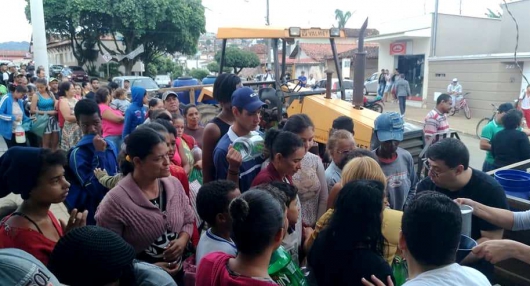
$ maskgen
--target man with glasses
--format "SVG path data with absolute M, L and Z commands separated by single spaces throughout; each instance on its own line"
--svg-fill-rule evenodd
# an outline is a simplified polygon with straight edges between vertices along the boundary
M 488 206 L 498 208 L 507 209 L 508 207 L 505 194 L 503 189 L 495 179 L 483 172 L 469 167 L 469 152 L 465 145 L 459 140 L 452 138 L 446 138 L 432 145 L 427 151 L 425 164 L 428 170 L 428 177 L 422 180 L 416 187 L 416 193 L 420 193 L 424 191 L 436 191 L 448 196 L 452 199 L 461 198 L 468 198 Z M 473 215 L 472 224 L 471 237 L 479 243 L 494 239 L 502 239 L 503 235 L 503 229 Z M 470 254 L 460 264 L 472 267 L 480 271 L 484 274 L 491 280 L 494 270 L 493 265 L 486 261 L 478 258 L 474 255 Z

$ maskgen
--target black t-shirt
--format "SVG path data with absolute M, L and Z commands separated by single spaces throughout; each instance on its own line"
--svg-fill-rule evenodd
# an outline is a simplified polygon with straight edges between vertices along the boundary
M 392 270 L 384 258 L 371 250 L 366 248 L 358 248 L 351 251 L 343 251 L 335 248 L 337 244 L 327 241 L 326 236 L 327 230 L 323 230 L 319 235 L 311 248 L 308 258 L 308 263 L 310 267 L 311 276 L 315 279 L 318 285 L 346 285 L 351 286 L 362 285 L 361 279 L 364 278 L 371 282 L 371 275 L 374 275 L 382 281 L 386 282 L 389 274 L 394 281 Z
M 485 205 L 497 208 L 508 209 L 508 206 L 505 193 L 502 187 L 493 177 L 489 176 L 485 173 L 475 169 L 472 169 L 472 175 L 468 184 L 458 191 L 451 191 L 436 186 L 429 177 L 426 178 L 417 184 L 416 193 L 429 190 L 443 193 L 452 199 L 461 198 L 468 198 Z M 471 237 L 476 240 L 481 237 L 480 230 L 485 231 L 498 230 L 500 228 L 476 216 L 472 216 L 472 226 Z
M 91 91 L 85 95 L 86 100 L 87 99 L 90 99 L 96 101 L 95 97 L 95 93 L 92 91 Z
M 530 143 L 526 134 L 519 130 L 509 130 L 505 129 L 498 132 L 491 141 L 491 153 L 494 158 L 494 165 L 499 168 L 525 160 L 530 158 Z M 526 166 L 521 166 L 520 170 L 526 170 Z

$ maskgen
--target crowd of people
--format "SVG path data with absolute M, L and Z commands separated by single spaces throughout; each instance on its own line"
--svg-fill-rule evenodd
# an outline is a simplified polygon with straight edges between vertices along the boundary
M 126 102 L 127 91 L 100 85 L 96 80 L 78 90 L 71 83 L 37 79 L 29 113 L 38 115 L 28 133 L 44 114 L 43 132 L 35 146 L 23 146 L 15 141 L 0 159 L 0 198 L 12 193 L 22 196 L 22 204 L 2 208 L 0 214 L 0 263 L 18 266 L 0 268 L 0 285 L 27 285 L 40 279 L 43 285 L 113 285 L 272 285 L 283 283 L 268 270 L 272 259 L 280 249 L 290 258 L 289 270 L 305 267 L 308 282 L 320 285 L 390 285 L 397 281 L 391 266 L 399 256 L 408 262 L 408 285 L 489 285 L 493 278 L 493 263 L 512 257 L 527 261 L 528 257 L 518 252 L 529 247 L 502 240 L 503 229 L 529 229 L 529 214 L 509 212 L 503 189 L 493 178 L 469 166 L 469 152 L 463 143 L 455 139 L 439 140 L 428 148 L 425 164 L 429 175 L 421 180 L 417 178 L 412 155 L 400 146 L 405 130 L 402 114 L 391 112 L 380 114 L 374 122 L 374 133 L 380 145 L 372 151 L 356 147 L 353 120 L 345 115 L 334 120 L 327 145 L 328 163 L 315 148 L 315 126 L 309 116 L 301 114 L 291 116 L 277 128 L 260 130 L 262 102 L 255 91 L 242 85 L 237 74 L 221 74 L 215 79 L 213 95 L 223 110 L 205 126 L 200 126 L 200 111 L 195 105 L 180 106 L 177 93 L 168 90 L 159 98 L 149 98 L 145 88 L 131 87 L 131 102 Z M 1 105 L 2 135 L 7 142 L 15 136 L 12 122 L 32 121 L 24 112 L 23 98 L 28 95 L 28 86 L 12 84 Z M 471 236 L 480 245 L 458 264 L 455 259 L 463 226 L 458 203 L 474 207 Z M 242 139 L 261 143 L 263 148 L 251 156 L 242 153 L 233 146 Z M 59 221 L 49 209 L 54 203 L 64 203 L 70 213 L 68 221 Z M 450 98 L 442 96 L 429 124 L 437 127 Z M 492 138 L 491 154 L 505 160 L 504 145 Z M 509 122 L 504 119 L 507 135 L 518 138 Z M 510 254 L 500 253 L 498 246 L 511 248 Z

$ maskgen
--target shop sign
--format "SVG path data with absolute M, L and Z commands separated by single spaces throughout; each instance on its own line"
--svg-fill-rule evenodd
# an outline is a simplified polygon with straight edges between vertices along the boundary
M 390 55 L 405 55 L 406 53 L 406 46 L 407 46 L 406 42 L 396 42 L 390 44 Z

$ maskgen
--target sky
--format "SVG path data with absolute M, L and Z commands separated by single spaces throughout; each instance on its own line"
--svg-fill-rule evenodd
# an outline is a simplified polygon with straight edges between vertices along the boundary
M 435 0 L 269 0 L 269 17 L 271 26 L 282 27 L 296 26 L 301 27 L 317 27 L 326 28 L 336 24 L 334 9 L 340 9 L 344 11 L 355 11 L 345 27 L 352 28 L 359 28 L 367 17 L 369 17 L 369 28 L 377 28 L 401 19 L 415 17 L 433 12 Z M 253 27 L 265 25 L 266 5 L 266 0 L 201 0 L 206 9 L 206 31 L 211 32 L 216 32 L 219 26 L 246 26 Z M 31 41 L 31 26 L 26 19 L 24 11 L 26 4 L 26 0 L 1 0 L 10 1 L 9 5 L 3 7 L 2 22 L 9 23 L 12 28 L 0 29 L 0 42 L 17 41 Z M 462 15 L 484 17 L 487 8 L 497 11 L 502 10 L 498 7 L 502 0 L 439 0 L 439 13 L 460 14 L 460 2 L 462 7 Z

